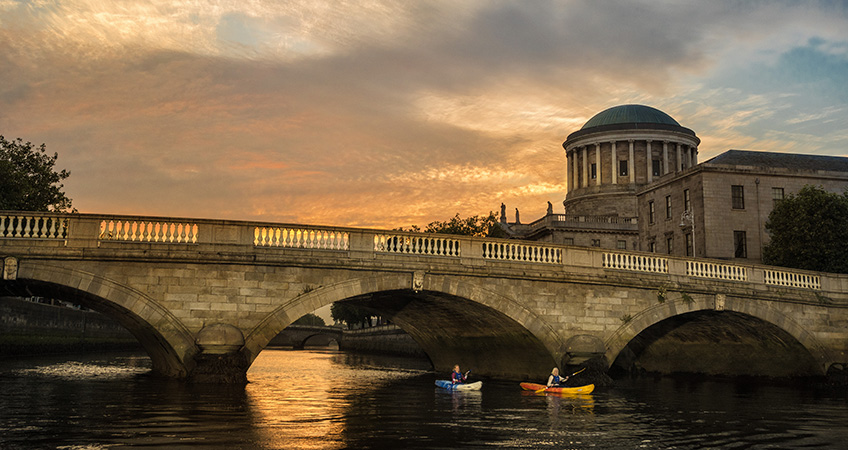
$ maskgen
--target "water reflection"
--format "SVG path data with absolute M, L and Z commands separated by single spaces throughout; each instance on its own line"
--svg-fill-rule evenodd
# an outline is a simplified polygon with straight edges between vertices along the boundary
M 523 392 L 518 384 L 486 380 L 481 391 L 455 392 L 434 388 L 433 381 L 447 374 L 432 374 L 426 361 L 359 356 L 335 351 L 293 351 L 265 350 L 250 369 L 247 387 L 191 385 L 149 376 L 149 359 L 135 355 L 113 355 L 109 357 L 4 361 L 0 371 L 0 448 L 99 448 L 134 447 L 220 449 L 459 448 L 841 448 L 848 436 L 848 400 L 843 396 L 797 388 L 715 381 L 662 379 L 628 381 L 584 395 Z

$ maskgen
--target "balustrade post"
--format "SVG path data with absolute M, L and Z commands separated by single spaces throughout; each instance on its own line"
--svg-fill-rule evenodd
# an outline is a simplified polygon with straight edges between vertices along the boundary
M 765 272 L 764 268 L 760 267 L 749 267 L 748 283 L 751 283 L 751 286 L 760 286 L 765 287 Z
M 683 259 L 668 258 L 668 272 L 669 276 L 674 276 L 687 277 L 687 261 Z
M 461 264 L 466 265 L 484 265 L 483 250 L 483 241 L 472 238 L 464 237 L 459 237 L 460 259 Z
M 94 248 L 99 246 L 100 229 L 102 218 L 98 217 L 71 215 L 66 216 L 68 223 L 68 227 L 66 245 L 67 247 L 86 248 Z
M 356 259 L 373 259 L 375 256 L 375 233 L 371 231 L 361 230 L 350 231 L 349 236 L 349 247 L 350 257 Z
M 598 252 L 583 248 L 571 248 L 563 251 L 562 260 L 564 265 L 569 266 L 594 267 L 603 267 L 603 252 Z

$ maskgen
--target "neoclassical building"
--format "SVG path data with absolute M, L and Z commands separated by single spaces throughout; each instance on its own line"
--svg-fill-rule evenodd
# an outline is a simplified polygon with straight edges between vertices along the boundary
M 546 216 L 527 224 L 509 223 L 501 216 L 502 226 L 512 237 L 561 244 L 654 252 L 680 256 L 689 255 L 720 259 L 740 259 L 759 262 L 768 237 L 765 222 L 775 203 L 809 184 L 822 187 L 830 192 L 843 193 L 848 187 L 848 158 L 840 157 L 734 150 L 730 150 L 703 163 L 698 163 L 698 147 L 700 140 L 694 132 L 660 110 L 645 105 L 621 105 L 602 111 L 590 119 L 581 129 L 570 134 L 563 144 L 567 162 L 567 194 L 563 202 L 564 214 L 554 213 L 550 204 Z
M 591 215 L 629 217 L 637 217 L 636 193 L 638 189 L 669 173 L 676 173 L 697 164 L 697 150 L 700 140 L 692 130 L 684 127 L 666 113 L 651 107 L 640 105 L 621 105 L 603 111 L 594 116 L 579 130 L 571 133 L 563 144 L 567 158 L 567 182 L 568 192 L 564 203 L 566 215 Z

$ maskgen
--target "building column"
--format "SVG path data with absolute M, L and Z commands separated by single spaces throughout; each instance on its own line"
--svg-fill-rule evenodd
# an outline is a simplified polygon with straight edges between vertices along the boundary
M 583 180 L 582 187 L 588 187 L 588 146 L 582 146 L 582 170 Z
M 693 147 L 690 147 L 692 166 L 697 165 L 697 147 Z
M 567 155 L 567 164 L 566 168 L 567 182 L 567 191 L 571 191 L 572 190 L 573 182 L 573 178 L 571 174 L 568 172 L 570 171 L 573 164 L 572 155 L 570 152 L 566 151 Z
M 601 185 L 601 158 L 600 143 L 595 143 L 596 159 L 595 157 L 596 165 L 596 185 Z
M 611 140 L 611 180 L 612 184 L 617 184 L 617 179 L 618 167 L 616 149 L 616 142 Z
M 630 184 L 635 184 L 635 176 L 634 149 L 634 141 L 629 139 L 629 172 Z
M 669 172 L 668 163 L 668 141 L 663 141 L 663 175 L 668 173 Z
M 574 179 L 572 186 L 575 190 L 579 188 L 579 167 L 578 148 L 574 147 L 572 150 L 572 175 Z
M 676 155 L 677 155 L 675 172 L 677 172 L 681 171 L 683 167 L 681 157 L 681 145 L 680 143 L 676 143 Z
M 647 140 L 646 160 L 647 160 L 646 164 L 647 168 L 647 182 L 649 183 L 653 181 L 652 160 L 652 140 Z

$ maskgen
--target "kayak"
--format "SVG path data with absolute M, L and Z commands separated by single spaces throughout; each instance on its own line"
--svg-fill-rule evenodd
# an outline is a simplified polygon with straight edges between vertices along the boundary
M 460 391 L 476 391 L 482 389 L 482 381 L 479 381 L 471 383 L 462 383 L 454 384 L 449 380 L 436 380 L 435 383 L 438 387 L 449 390 Z
M 542 384 L 523 382 L 525 383 L 519 383 L 524 390 L 537 391 L 548 393 L 575 394 L 590 394 L 594 389 L 594 384 L 574 387 L 551 387 L 549 388 Z

